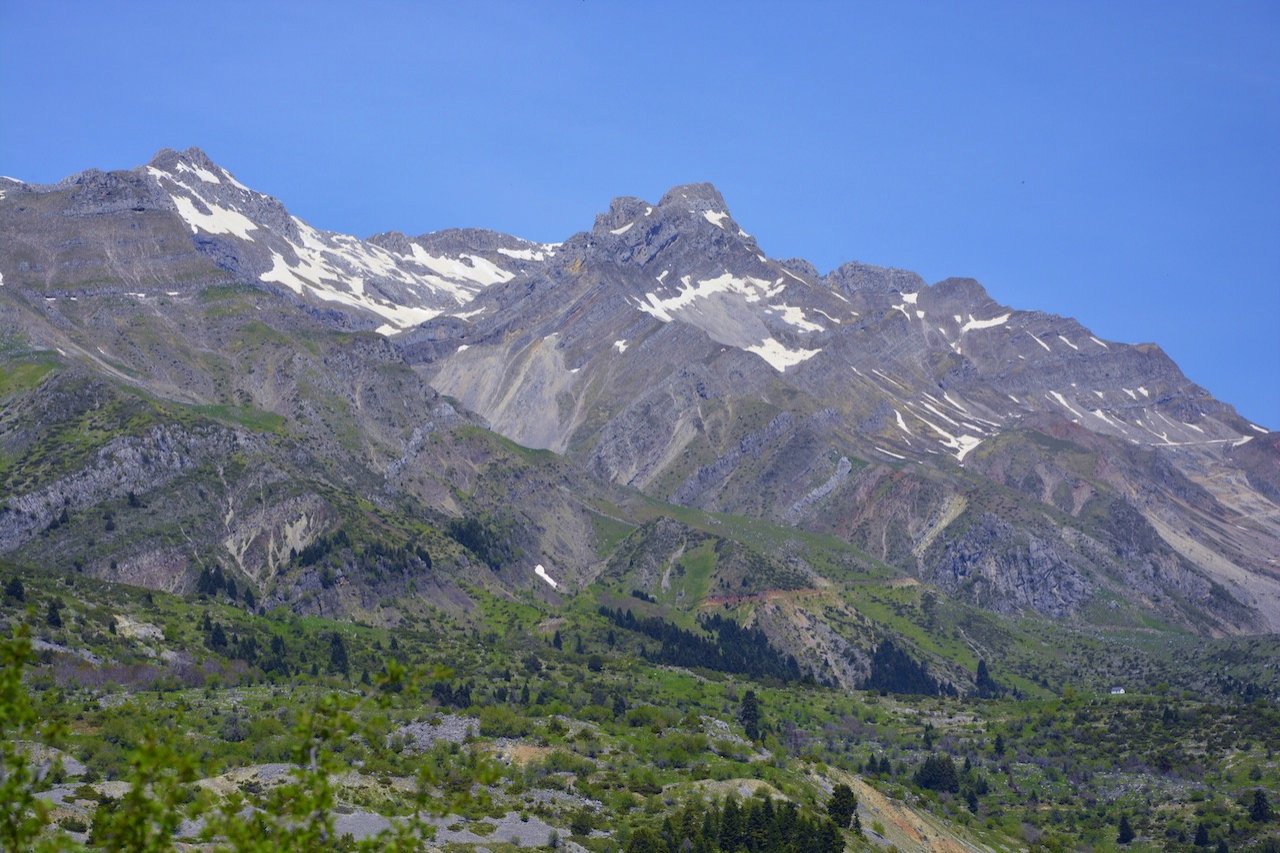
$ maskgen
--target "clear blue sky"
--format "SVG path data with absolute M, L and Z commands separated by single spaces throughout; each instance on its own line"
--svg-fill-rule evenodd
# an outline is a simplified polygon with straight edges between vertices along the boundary
M 1190 377 L 1268 428 L 1280 424 L 1280 4 L 1215 2 L 791 3 L 557 0 L 498 3 L 330 3 L 0 2 L 0 174 L 48 182 L 87 167 L 122 168 L 146 162 L 158 148 L 200 146 L 247 184 L 282 198 L 294 213 L 321 227 L 365 236 L 389 228 L 415 233 L 462 225 L 489 227 L 548 242 L 585 228 L 614 195 L 656 198 L 671 185 L 705 179 L 718 184 L 736 218 L 775 257 L 807 257 L 824 271 L 850 259 L 914 269 L 932 281 L 951 275 L 975 276 L 1003 303 L 1075 316 L 1104 338 L 1161 343 Z

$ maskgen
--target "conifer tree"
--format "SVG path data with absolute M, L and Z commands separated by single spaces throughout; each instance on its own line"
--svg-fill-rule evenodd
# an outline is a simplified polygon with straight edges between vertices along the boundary
M 1270 820 L 1272 813 L 1271 807 L 1268 799 L 1264 791 L 1260 788 L 1255 789 L 1253 801 L 1250 808 L 1250 816 L 1253 821 L 1261 823 Z
M 847 784 L 839 784 L 834 787 L 833 792 L 828 804 L 828 813 L 839 828 L 849 828 L 857 808 L 857 799 L 852 789 Z
M 1136 837 L 1128 819 L 1127 815 L 1123 815 L 1120 820 L 1117 838 L 1117 843 L 1123 845 L 1127 845 Z
M 740 712 L 740 720 L 749 739 L 754 741 L 759 739 L 759 731 L 760 715 L 758 701 L 753 690 L 748 690 L 744 695 Z
M 344 675 L 348 674 L 349 670 L 347 651 L 341 634 L 335 631 L 331 633 L 330 648 L 330 671 Z

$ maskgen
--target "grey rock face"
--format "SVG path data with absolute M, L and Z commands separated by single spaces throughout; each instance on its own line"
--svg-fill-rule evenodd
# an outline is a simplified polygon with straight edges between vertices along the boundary
M 360 364 L 405 358 L 425 380 L 515 441 L 564 454 L 573 465 L 665 500 L 764 517 L 843 536 L 887 561 L 996 609 L 1075 614 L 1102 595 L 1137 589 L 1148 605 L 1215 632 L 1280 627 L 1280 514 L 1276 510 L 1280 449 L 1270 435 L 1188 380 L 1158 347 L 1101 340 L 1074 320 L 998 304 L 971 278 L 928 284 L 912 272 L 852 262 L 824 275 L 804 260 L 773 261 L 733 219 L 721 194 L 708 183 L 675 187 L 656 203 L 619 197 L 585 230 L 551 246 L 472 228 L 411 237 L 391 232 L 366 240 L 312 229 L 277 201 L 243 186 L 198 150 L 160 152 L 149 166 L 127 172 L 84 172 L 52 187 L 0 184 L 2 298 L 70 335 L 84 322 L 70 300 L 115 297 L 146 299 L 204 293 L 210 286 L 246 285 L 291 308 L 324 328 L 377 330 L 392 340 L 385 352 L 335 356 L 313 381 L 324 397 L 369 410 L 369 425 L 394 417 L 394 394 L 371 380 L 356 389 L 347 380 Z M 395 482 L 408 484 L 426 433 L 398 421 L 395 429 L 372 427 L 378 466 L 392 466 Z M 165 390 L 178 395 L 204 381 L 199 371 L 170 366 Z M 290 414 L 316 424 L 333 418 L 316 399 L 295 399 Z M 311 438 L 331 456 L 343 449 L 319 431 Z M 114 321 L 103 311 L 94 334 L 105 334 Z M 281 361 L 271 368 L 297 379 Z

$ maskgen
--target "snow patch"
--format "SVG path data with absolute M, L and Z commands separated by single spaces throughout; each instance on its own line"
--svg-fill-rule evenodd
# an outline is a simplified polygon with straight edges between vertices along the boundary
M 956 440 L 959 445 L 957 455 L 957 461 L 963 462 L 964 458 L 973 450 L 977 448 L 984 439 L 967 435 L 961 435 Z
M 1097 337 L 1091 335 L 1090 338 L 1092 341 L 1105 349 L 1109 349 L 1108 345 Z
M 247 241 L 254 240 L 247 232 L 259 229 L 256 224 L 241 213 L 202 201 L 210 212 L 206 214 L 197 209 L 191 199 L 178 195 L 170 195 L 179 214 L 192 229 L 193 234 L 201 230 L 213 234 L 230 234 Z
M 1010 319 L 1011 313 L 1006 313 L 997 317 L 986 320 L 975 320 L 972 315 L 969 315 L 968 321 L 963 324 L 960 331 L 963 333 L 973 330 L 978 330 L 990 328 L 1005 324 Z
M 1150 396 L 1148 389 L 1143 386 L 1139 386 L 1137 390 L 1142 394 L 1144 398 L 1149 398 Z
M 497 248 L 499 254 L 519 260 L 534 261 L 542 261 L 546 258 L 543 252 L 530 249 L 517 249 Z
M 908 428 L 902 415 L 896 408 L 894 411 L 898 427 L 904 432 L 910 435 L 914 435 L 909 428 Z
M 968 410 L 962 405 L 950 397 L 948 392 L 944 392 L 943 397 L 944 400 L 958 410 L 965 414 L 969 414 Z
M 551 578 L 542 564 L 537 564 L 534 570 L 535 574 L 554 589 L 558 589 L 559 584 L 555 580 Z
M 232 174 L 225 169 L 220 167 L 220 170 L 223 176 L 234 186 L 246 192 L 254 192 L 237 180 L 235 178 Z
M 1041 340 L 1035 335 L 1027 331 L 1028 336 L 1033 340 L 1047 352 L 1052 352 L 1050 346 Z
M 918 300 L 918 292 L 912 292 L 910 293 L 902 293 L 901 295 L 905 304 L 916 305 Z
M 220 179 L 213 173 L 201 167 L 194 167 L 180 161 L 177 165 L 177 171 L 190 173 L 195 175 L 201 180 L 207 183 L 217 184 L 221 183 Z
M 279 253 L 272 251 L 272 268 L 258 277 L 261 281 L 278 283 L 288 287 L 296 293 L 301 294 L 304 288 L 310 283 L 299 277 L 294 270 Z
M 1268 430 L 1262 427 L 1255 424 L 1250 423 L 1249 426 L 1254 430 L 1262 434 L 1269 434 Z
M 1068 346 L 1074 350 L 1078 351 L 1079 349 L 1076 345 L 1063 335 L 1056 336 L 1061 340 Z
M 630 222 L 616 229 L 611 229 L 610 232 L 615 235 L 620 235 L 624 234 L 628 231 L 634 226 L 634 222 Z
M 874 449 L 888 456 L 901 460 L 905 461 L 905 457 L 901 455 L 877 446 L 873 446 Z
M 695 285 L 691 283 L 689 275 L 681 277 L 682 289 L 675 296 L 664 297 L 655 292 L 645 293 L 643 302 L 637 301 L 637 308 L 664 322 L 672 322 L 674 313 L 688 307 L 697 300 L 708 298 L 719 293 L 740 295 L 748 303 L 758 302 L 763 298 L 772 297 L 781 291 L 781 286 L 773 285 L 767 280 L 750 277 L 738 278 L 726 272 L 716 278 L 700 281 Z
M 1090 414 L 1102 420 L 1109 425 L 1117 429 L 1123 430 L 1123 426 L 1117 423 L 1107 416 L 1100 408 L 1096 410 L 1091 410 Z
M 613 347 L 620 353 L 624 353 L 628 347 L 628 342 L 624 339 L 620 339 L 613 342 Z
M 412 246 L 412 256 L 415 261 L 441 276 L 473 282 L 485 287 L 512 279 L 514 274 L 479 256 L 465 254 L 455 258 L 444 256 L 433 256 L 415 242 Z
M 783 372 L 786 368 L 800 363 L 818 354 L 821 350 L 807 350 L 803 349 L 791 350 L 787 348 L 775 339 L 771 337 L 766 339 L 763 343 L 744 348 L 749 352 L 758 355 L 778 371 Z
M 806 332 L 818 332 L 825 331 L 824 327 L 805 319 L 803 308 L 781 304 L 770 306 L 770 310 L 782 313 L 783 321 Z
M 702 214 L 705 219 L 712 224 L 723 229 L 723 221 L 729 214 L 724 211 L 704 211 Z
M 1073 408 L 1063 396 L 1062 394 L 1056 391 L 1048 392 L 1048 396 L 1056 400 L 1059 404 L 1078 417 L 1082 418 L 1083 416 L 1080 412 Z

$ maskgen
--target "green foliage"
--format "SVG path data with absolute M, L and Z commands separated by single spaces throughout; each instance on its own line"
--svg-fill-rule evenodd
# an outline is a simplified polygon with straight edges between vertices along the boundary
M 25 588 L 20 579 L 16 577 L 12 577 L 6 584 L 4 590 L 4 595 L 17 603 L 21 603 L 25 601 Z
M 142 734 L 142 741 L 129 757 L 128 789 L 120 799 L 104 799 L 95 811 L 89 834 L 90 843 L 103 849 L 138 851 L 167 851 L 175 849 L 175 835 L 183 819 L 183 806 L 189 799 L 187 786 L 196 778 L 194 759 L 176 741 L 176 736 L 165 730 L 148 730 Z
M 1251 820 L 1258 823 L 1264 823 L 1272 819 L 1272 809 L 1265 792 L 1261 788 L 1255 789 L 1249 812 Z
M 760 736 L 760 713 L 758 700 L 754 691 L 748 690 L 744 695 L 739 713 L 739 719 L 742 724 L 747 735 L 752 740 L 758 740 Z
M 451 520 L 448 525 L 447 532 L 453 539 L 473 553 L 491 569 L 497 570 L 507 563 L 516 558 L 518 550 L 512 540 L 512 527 L 510 523 L 487 514 Z
M 932 755 L 923 762 L 916 772 L 914 779 L 915 783 L 921 787 L 937 791 L 954 792 L 959 790 L 959 777 L 953 759 L 948 755 Z
M 1133 841 L 1136 836 L 1127 815 L 1122 815 L 1120 819 L 1117 836 L 1116 840 L 1118 844 L 1126 845 Z
M 120 780 L 130 792 L 57 822 L 66 829 L 80 825 L 112 843 L 164 846 L 170 819 L 205 820 L 205 844 L 246 849 L 341 849 L 345 842 L 331 835 L 338 814 L 355 808 L 398 817 L 389 833 L 369 846 L 413 849 L 431 834 L 429 826 L 409 827 L 413 814 L 445 815 L 484 836 L 489 817 L 524 809 L 594 850 L 607 843 L 580 830 L 608 828 L 621 849 L 648 838 L 662 851 L 697 834 L 683 824 L 686 804 L 702 803 L 695 816 L 733 821 L 733 808 L 715 797 L 750 783 L 771 791 L 775 815 L 786 797 L 808 816 L 819 839 L 845 814 L 832 787 L 853 772 L 898 799 L 908 781 L 940 793 L 906 801 L 941 830 L 992 847 L 1017 847 L 1033 836 L 1044 850 L 1111 846 L 1122 814 L 1140 836 L 1188 845 L 1203 822 L 1211 844 L 1230 837 L 1232 849 L 1255 848 L 1273 825 L 1248 819 L 1255 790 L 1273 791 L 1280 713 L 1266 703 L 1215 704 L 1169 692 L 1162 696 L 1093 697 L 1082 691 L 1064 700 L 889 696 L 661 666 L 633 654 L 647 636 L 621 629 L 586 602 L 555 606 L 516 602 L 470 589 L 485 612 L 470 627 L 433 629 L 409 617 L 394 631 L 277 611 L 259 616 L 216 598 L 194 600 L 0 566 L 0 577 L 22 577 L 27 601 L 0 600 L 0 619 L 41 626 L 49 601 L 63 601 L 57 647 L 31 658 L 22 687 L 38 716 L 66 726 L 65 749 L 89 767 L 78 798 L 99 799 L 99 780 Z M 453 714 L 478 717 L 478 730 L 463 743 L 415 741 L 403 725 L 458 726 Z M 192 786 L 189 782 L 279 761 L 293 769 L 280 781 Z M 763 795 L 737 802 L 739 846 L 751 849 L 747 837 L 768 824 Z M 164 640 L 109 634 L 118 614 L 162 629 Z M 335 633 L 351 671 L 372 676 L 334 686 Z M 152 653 L 178 649 L 196 664 L 184 670 L 142 653 L 144 643 Z M 747 727 L 748 692 L 756 707 L 755 743 L 732 736 L 735 720 Z M 597 807 L 544 805 L 547 790 L 586 797 Z M 56 842 L 59 829 L 44 822 L 32 843 Z M 215 625 L 222 627 L 226 647 L 212 650 L 208 641 Z M 163 756 L 166 749 L 191 762 L 191 773 Z M 137 680 L 104 684 L 107 671 Z M 40 743 L 38 732 L 11 738 L 6 739 Z M 559 629 L 563 649 L 547 641 Z M 500 833 L 486 841 L 506 850 Z M 80 651 L 105 661 L 91 666 Z
M 897 647 L 891 640 L 886 639 L 879 644 L 873 653 L 870 672 L 864 684 L 864 689 L 896 693 L 930 695 L 954 694 L 954 689 L 948 685 L 940 683 L 928 673 L 928 667 Z
M 851 826 L 857 809 L 857 799 L 852 789 L 848 785 L 841 783 L 835 786 L 827 806 L 828 814 L 837 826 L 841 828 L 847 828 Z
M 0 849 L 13 851 L 34 849 L 48 818 L 48 807 L 35 796 L 37 777 L 26 749 L 21 745 L 37 741 L 47 741 L 51 733 L 41 725 L 41 719 L 22 682 L 24 672 L 33 660 L 29 630 L 20 624 L 9 639 L 0 640 Z

